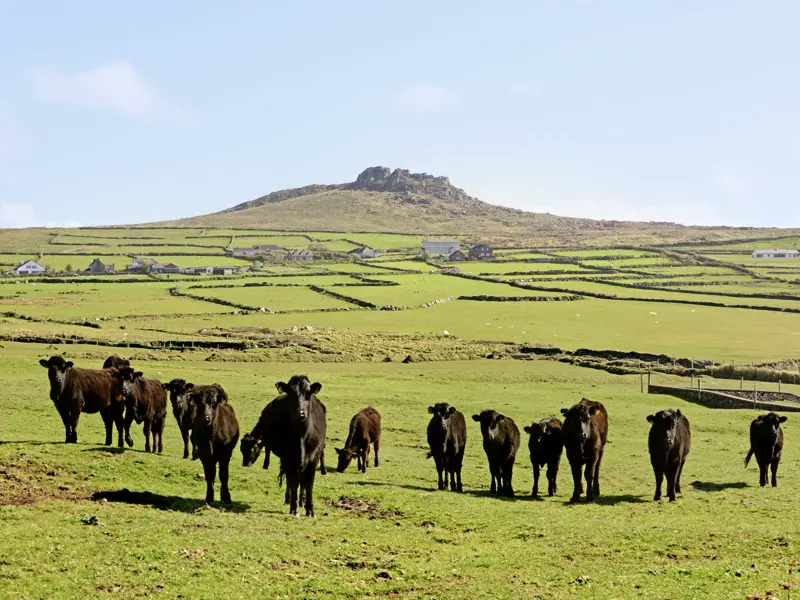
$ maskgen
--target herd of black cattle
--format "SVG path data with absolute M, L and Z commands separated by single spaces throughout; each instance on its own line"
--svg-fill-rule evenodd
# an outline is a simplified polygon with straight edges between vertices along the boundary
M 111 445 L 114 424 L 117 429 L 119 447 L 134 445 L 129 432 L 133 421 L 143 424 L 145 451 L 162 452 L 168 395 L 184 441 L 184 458 L 188 458 L 190 440 L 193 458 L 202 460 L 207 488 L 205 501 L 212 504 L 218 464 L 222 503 L 232 502 L 228 486 L 229 462 L 239 439 L 239 425 L 224 389 L 219 384 L 195 385 L 178 378 L 166 383 L 144 378 L 127 360 L 112 354 L 101 369 L 82 369 L 56 355 L 39 363 L 48 370 L 51 397 L 64 423 L 67 443 L 77 443 L 77 426 L 81 412 L 102 414 L 106 432 L 105 445 Z M 304 505 L 307 516 L 314 516 L 313 487 L 317 464 L 325 475 L 326 408 L 316 397 L 322 386 L 296 374 L 287 382 L 276 383 L 280 395 L 266 405 L 254 429 L 242 437 L 243 466 L 250 466 L 265 452 L 264 468 L 268 467 L 271 452 L 280 459 L 280 480 L 287 479 L 286 501 L 292 514 L 297 514 L 298 505 Z M 568 409 L 562 409 L 564 421 L 551 417 L 525 427 L 534 474 L 533 495 L 537 497 L 540 469 L 547 465 L 548 496 L 557 492 L 557 476 L 562 452 L 565 447 L 574 482 L 572 503 L 581 497 L 586 479 L 586 498 L 590 501 L 600 494 L 599 473 L 608 434 L 608 413 L 602 404 L 585 398 Z M 664 476 L 667 482 L 667 497 L 673 502 L 681 491 L 680 476 L 692 443 L 689 421 L 680 411 L 666 410 L 650 415 L 649 452 L 656 480 L 655 500 L 660 500 Z M 427 408 L 431 416 L 427 429 L 429 457 L 435 459 L 439 490 L 462 491 L 461 471 L 467 436 L 465 415 L 445 402 Z M 512 478 L 515 459 L 520 445 L 520 432 L 512 418 L 488 409 L 471 417 L 480 424 L 484 449 L 490 465 L 492 494 L 513 496 Z M 343 472 L 355 457 L 359 470 L 366 473 L 371 445 L 376 468 L 379 464 L 381 417 L 377 410 L 369 406 L 352 417 L 345 446 L 338 450 L 338 471 Z M 784 417 L 772 412 L 755 418 L 750 425 L 750 447 L 745 464 L 755 455 L 760 469 L 760 486 L 766 486 L 770 468 L 772 486 L 777 486 L 776 475 L 782 452 Z

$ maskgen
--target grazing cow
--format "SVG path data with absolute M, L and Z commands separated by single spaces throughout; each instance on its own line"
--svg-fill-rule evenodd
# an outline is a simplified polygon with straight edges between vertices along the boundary
M 607 411 L 601 403 L 585 398 L 568 409 L 564 408 L 560 411 L 566 417 L 563 426 L 565 447 L 572 472 L 574 484 L 574 490 L 570 502 L 577 502 L 583 492 L 583 486 L 581 478 L 581 469 L 585 464 L 586 494 L 587 501 L 593 501 L 595 497 L 600 495 L 599 474 L 608 432 Z
M 461 474 L 463 459 L 467 438 L 467 431 L 465 419 L 463 414 L 447 403 L 438 403 L 427 408 L 432 416 L 427 428 L 427 438 L 430 449 L 427 458 L 434 458 L 438 475 L 438 490 L 444 490 L 448 489 L 448 480 L 451 491 L 463 492 Z
M 53 356 L 47 360 L 40 360 L 41 366 L 47 369 L 50 386 L 50 396 L 60 415 L 65 428 L 66 436 L 65 443 L 77 443 L 77 426 L 81 412 L 92 414 L 99 412 L 104 422 L 106 434 L 105 444 L 109 446 L 112 442 L 112 424 L 116 425 L 118 433 L 118 444 L 122 448 L 124 427 L 123 416 L 124 403 L 117 401 L 118 397 L 115 391 L 115 380 L 109 370 L 93 370 L 74 367 L 73 363 L 58 356 Z
M 284 438 L 287 431 L 289 415 L 289 402 L 282 396 L 269 402 L 263 410 L 257 423 L 250 433 L 243 436 L 240 447 L 243 457 L 243 466 L 248 467 L 255 463 L 263 449 L 265 453 L 263 468 L 268 470 L 270 462 L 270 454 L 274 453 L 278 458 L 283 452 Z
M 370 443 L 374 446 L 375 457 L 374 466 L 379 467 L 379 448 L 381 433 L 381 414 L 374 408 L 370 406 L 359 412 L 351 419 L 348 436 L 343 449 L 336 449 L 338 456 L 338 472 L 344 472 L 354 457 L 356 457 L 359 471 L 366 473 L 369 460 Z
M 189 458 L 189 451 L 190 433 L 194 419 L 194 404 L 190 403 L 188 399 L 189 392 L 194 388 L 194 384 L 188 383 L 182 379 L 174 379 L 167 383 L 163 384 L 163 388 L 169 392 L 171 406 L 172 410 L 180 429 L 184 445 L 184 459 Z M 194 445 L 192 442 L 193 453 L 195 449 Z
M 227 396 L 220 385 L 206 385 L 204 386 L 194 386 L 189 392 L 189 402 L 194 405 L 194 417 L 191 433 L 192 442 L 196 449 L 196 457 L 202 461 L 207 488 L 205 502 L 210 505 L 214 500 L 214 486 L 218 464 L 221 487 L 220 496 L 223 503 L 230 504 L 231 498 L 228 486 L 229 467 L 230 459 L 239 439 L 239 426 L 233 409 L 227 402 Z
M 754 453 L 760 470 L 760 486 L 766 486 L 768 481 L 768 468 L 771 469 L 771 487 L 777 487 L 777 480 L 776 476 L 782 453 L 784 436 L 780 425 L 788 420 L 786 416 L 780 416 L 773 411 L 765 415 L 761 415 L 752 421 L 750 428 L 750 448 L 745 460 L 745 466 L 747 466 Z
M 472 419 L 480 424 L 483 441 L 483 446 L 489 462 L 491 477 L 490 494 L 505 495 L 509 497 L 514 497 L 512 481 L 515 457 L 520 445 L 520 433 L 513 419 L 491 410 L 485 410 L 478 414 L 473 415 Z
M 683 467 L 691 447 L 691 434 L 689 421 L 681 412 L 669 409 L 647 416 L 647 421 L 652 424 L 648 442 L 650 457 L 656 481 L 655 502 L 662 498 L 662 482 L 665 474 L 667 479 L 667 495 L 670 502 L 677 500 L 675 495 L 681 493 L 680 479 Z
M 130 436 L 130 427 L 134 419 L 137 423 L 143 423 L 143 433 L 145 440 L 145 451 L 162 453 L 163 448 L 163 432 L 166 421 L 167 407 L 166 393 L 162 383 L 156 380 L 143 378 L 142 373 L 130 367 L 117 368 L 111 369 L 112 374 L 117 382 L 121 395 L 125 398 L 126 405 L 125 426 L 126 442 L 131 448 L 134 444 Z M 152 448 L 150 440 L 151 433 L 153 439 Z
M 113 354 L 105 360 L 103 365 L 103 369 L 120 368 L 127 367 L 131 366 L 129 360 L 119 356 L 117 354 Z
M 548 495 L 553 497 L 557 491 L 557 477 L 564 444 L 562 422 L 554 416 L 524 427 L 524 431 L 530 435 L 529 444 L 530 459 L 533 467 L 534 475 L 534 481 L 532 491 L 532 496 L 538 496 L 538 486 L 540 474 L 540 468 L 547 465 Z

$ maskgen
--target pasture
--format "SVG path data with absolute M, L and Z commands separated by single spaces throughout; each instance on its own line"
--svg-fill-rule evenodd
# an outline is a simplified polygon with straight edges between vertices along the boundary
M 775 488 L 758 488 L 756 466 L 744 467 L 748 427 L 757 411 L 712 409 L 671 397 L 641 394 L 639 374 L 620 375 L 542 358 L 530 360 L 529 348 L 637 351 L 732 364 L 781 363 L 784 391 L 797 393 L 798 323 L 796 289 L 770 268 L 749 271 L 740 267 L 752 244 L 735 248 L 743 254 L 704 254 L 720 248 L 560 248 L 564 263 L 533 263 L 547 248 L 500 249 L 501 261 L 453 263 L 412 259 L 421 238 L 406 235 L 234 230 L 108 228 L 104 229 L 0 231 L 0 247 L 6 267 L 37 258 L 53 267 L 49 275 L 0 278 L 0 430 L 0 597 L 327 598 L 741 598 L 779 587 L 799 550 L 796 499 L 800 476 L 794 413 L 787 413 L 786 448 Z M 276 395 L 274 384 L 300 372 L 321 383 L 328 416 L 327 476 L 316 475 L 317 519 L 290 518 L 277 482 L 278 466 L 242 468 L 238 449 L 231 464 L 232 506 L 205 506 L 201 463 L 184 459 L 176 420 L 168 413 L 163 456 L 144 454 L 141 426 L 133 426 L 134 449 L 105 448 L 99 415 L 81 416 L 78 445 L 63 445 L 63 424 L 49 397 L 47 376 L 37 360 L 59 354 L 83 367 L 98 368 L 113 351 L 127 357 L 148 377 L 222 384 L 244 432 L 253 428 L 264 405 Z M 489 497 L 489 470 L 473 414 L 490 407 L 515 419 L 519 429 L 587 396 L 606 404 L 611 431 L 601 472 L 601 498 L 594 504 L 567 505 L 572 485 L 566 454 L 561 461 L 558 495 L 531 500 L 532 473 L 524 433 L 516 461 L 513 500 Z M 653 477 L 647 450 L 648 414 L 677 407 L 690 418 L 694 443 L 682 478 L 683 494 L 675 504 L 653 502 Z M 436 491 L 436 470 L 426 455 L 427 406 L 447 401 L 465 413 L 468 431 L 463 494 Z M 210 277 L 126 275 L 91 277 L 58 273 L 68 264 L 83 269 L 97 254 L 121 265 L 150 252 L 157 261 L 189 266 L 237 264 L 252 267 L 245 276 Z M 384 415 L 380 469 L 335 473 L 336 448 L 342 446 L 351 415 L 371 403 Z M 272 242 L 291 249 L 328 247 L 324 261 L 254 263 L 232 257 L 230 248 Z M 376 260 L 356 262 L 344 253 L 359 242 L 394 251 Z M 703 386 L 732 389 L 755 382 L 703 378 Z M 689 386 L 681 370 L 656 376 L 656 383 Z M 404 310 L 371 310 L 358 302 L 408 307 Z M 438 272 L 452 266 L 471 278 Z M 776 390 L 777 383 L 758 382 L 760 391 Z M 699 254 L 715 258 L 711 265 L 696 262 Z

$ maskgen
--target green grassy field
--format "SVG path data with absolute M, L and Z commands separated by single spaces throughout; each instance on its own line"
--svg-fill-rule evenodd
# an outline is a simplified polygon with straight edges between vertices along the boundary
M 723 267 L 693 264 L 690 252 L 713 252 L 718 246 L 670 249 L 681 263 L 644 249 L 560 248 L 555 252 L 607 269 L 599 271 L 568 264 L 528 262 L 543 246 L 518 241 L 525 249 L 498 253 L 503 261 L 454 263 L 462 272 L 556 289 L 617 295 L 619 300 L 510 302 L 456 300 L 414 309 L 430 300 L 462 296 L 564 296 L 561 292 L 532 290 L 440 274 L 437 267 L 418 261 L 267 263 L 250 276 L 157 278 L 122 276 L 0 279 L 0 432 L 0 598 L 253 598 L 546 598 L 583 599 L 742 598 L 780 587 L 798 550 L 796 491 L 800 482 L 792 413 L 785 426 L 787 443 L 777 489 L 759 489 L 755 467 L 743 468 L 751 410 L 713 410 L 667 397 L 640 394 L 638 375 L 621 376 L 548 360 L 510 360 L 525 345 L 649 352 L 742 365 L 784 361 L 788 381 L 797 381 L 800 314 L 761 310 L 757 307 L 800 308 L 792 299 L 739 298 L 732 294 L 797 293 L 796 286 Z M 120 453 L 102 447 L 102 423 L 96 414 L 81 417 L 79 444 L 66 446 L 39 358 L 62 353 L 80 366 L 98 367 L 112 351 L 125 355 L 148 377 L 223 384 L 243 430 L 251 429 L 278 382 L 300 372 L 322 383 L 328 414 L 327 462 L 332 469 L 351 415 L 370 403 L 383 413 L 382 467 L 317 478 L 317 519 L 289 518 L 277 480 L 277 459 L 269 471 L 241 468 L 238 450 L 230 473 L 234 507 L 204 506 L 200 463 L 181 459 L 180 432 L 169 414 L 163 456 L 145 455 L 139 428 L 135 447 Z M 436 472 L 426 455 L 427 405 L 446 400 L 469 415 L 493 407 L 523 424 L 554 414 L 584 396 L 605 402 L 610 415 L 610 436 L 601 478 L 603 496 L 595 505 L 566 505 L 572 487 L 566 456 L 562 460 L 557 497 L 530 500 L 532 476 L 523 433 L 515 477 L 516 500 L 488 497 L 489 475 L 477 425 L 469 419 L 463 495 L 435 491 Z M 269 243 L 298 248 L 321 242 L 333 251 L 351 248 L 354 242 L 381 248 L 418 248 L 422 236 L 253 230 L 88 228 L 77 230 L 0 230 L 0 264 L 13 265 L 40 252 L 53 268 L 84 267 L 97 255 L 124 267 L 127 250 L 139 243 L 188 255 L 152 256 L 184 267 L 252 263 L 222 255 L 221 247 Z M 652 474 L 647 454 L 647 415 L 667 407 L 680 408 L 692 420 L 693 444 L 678 503 L 654 503 Z M 368 310 L 308 289 L 310 284 L 379 305 L 409 306 L 401 311 Z M 682 282 L 691 295 L 677 286 L 643 289 L 622 287 L 577 277 L 652 284 Z M 731 389 L 755 383 L 704 378 L 703 386 Z M 657 373 L 655 383 L 689 386 L 689 378 Z M 749 305 L 747 310 L 689 304 L 704 301 Z M 763 275 L 792 265 L 747 264 Z M 347 273 L 398 285 L 365 285 Z M 746 255 L 706 254 L 733 264 Z M 255 312 L 214 303 L 214 299 L 252 307 Z M 112 492 L 110 502 L 91 500 L 95 492 Z M 777 383 L 757 382 L 759 391 L 775 391 Z M 171 287 L 207 300 L 171 295 Z M 242 349 L 220 349 L 219 345 L 244 342 Z M 391 272 L 379 264 L 424 274 Z M 800 386 L 783 384 L 783 390 L 800 394 Z M 287 314 L 261 313 L 261 306 Z

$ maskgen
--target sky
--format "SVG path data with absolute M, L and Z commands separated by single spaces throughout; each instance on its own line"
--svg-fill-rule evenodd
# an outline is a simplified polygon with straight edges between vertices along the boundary
M 0 0 L 0 227 L 130 224 L 207 214 L 286 187 L 353 181 L 364 168 L 378 165 L 448 176 L 452 183 L 484 201 L 520 209 L 591 218 L 670 221 L 687 224 L 800 227 L 800 2 L 789 0 L 624 0 L 416 1 L 188 1 Z

